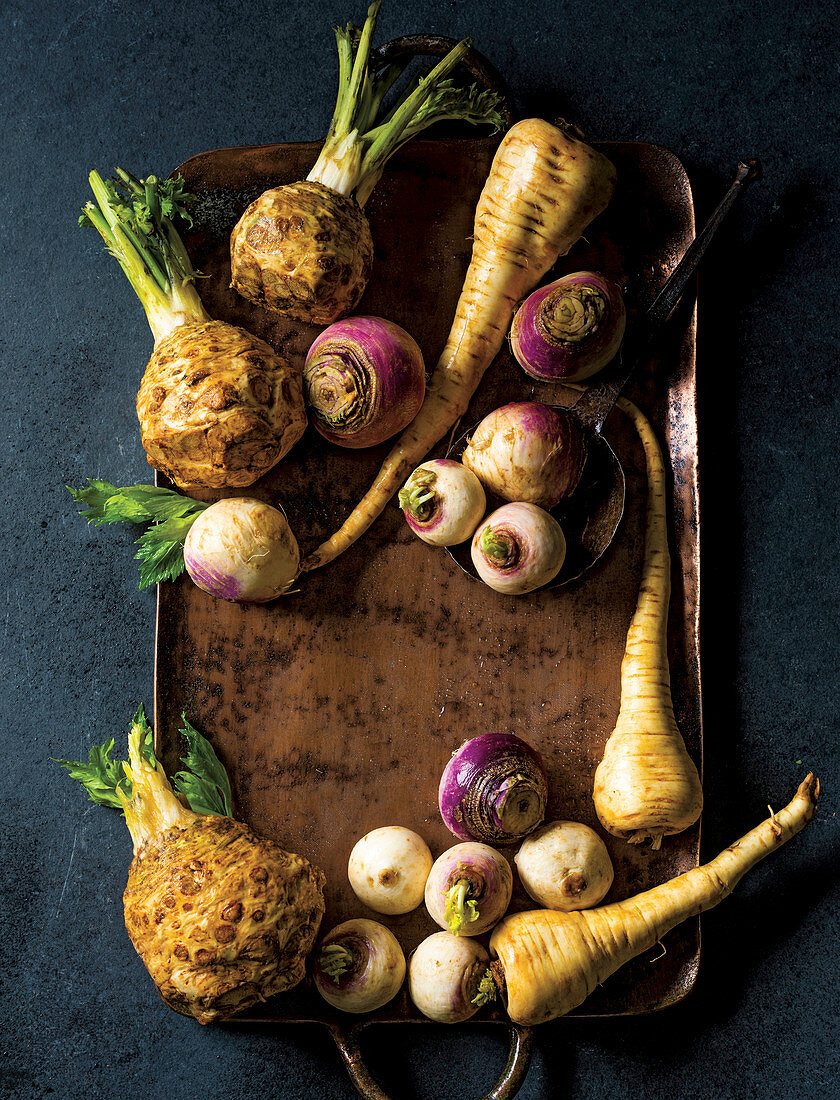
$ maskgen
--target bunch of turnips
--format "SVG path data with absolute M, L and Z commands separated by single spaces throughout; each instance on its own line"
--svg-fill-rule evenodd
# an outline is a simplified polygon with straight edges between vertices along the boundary
M 492 732 L 467 741 L 452 756 L 440 779 L 439 806 L 444 825 L 460 840 L 433 860 L 428 845 L 416 832 L 401 826 L 385 826 L 367 833 L 353 846 L 348 863 L 348 879 L 355 896 L 367 909 L 386 919 L 405 915 L 424 903 L 429 919 L 443 931 L 428 934 L 407 961 L 397 941 L 382 921 L 359 916 L 336 927 L 324 937 L 316 950 L 313 971 L 316 990 L 333 1006 L 354 1014 L 375 1010 L 397 995 L 407 972 L 410 998 L 425 1016 L 442 1023 L 461 1022 L 498 997 L 500 985 L 485 946 L 476 939 L 493 929 L 509 910 L 515 879 L 510 859 L 499 849 L 522 843 L 516 861 L 524 889 L 536 899 L 541 889 L 553 908 L 570 911 L 600 902 L 612 883 L 612 865 L 603 843 L 587 825 L 562 821 L 543 824 L 548 800 L 547 779 L 541 756 L 532 746 L 514 735 Z M 545 884 L 557 884 L 554 894 Z
M 579 1005 L 605 977 L 647 949 L 679 922 L 718 903 L 752 865 L 803 828 L 815 813 L 820 784 L 809 775 L 788 807 L 772 816 L 709 863 L 626 901 L 601 905 L 613 884 L 613 865 L 605 843 L 596 831 L 583 823 L 561 819 L 544 822 L 548 797 L 543 764 L 535 748 L 513 734 L 487 733 L 464 743 L 453 755 L 440 780 L 439 807 L 444 824 L 461 840 L 434 859 L 422 836 L 402 826 L 382 826 L 363 836 L 353 847 L 348 864 L 348 880 L 359 902 L 382 919 L 360 916 L 336 926 L 322 938 L 313 955 L 313 985 L 329 1004 L 347 1013 L 367 1013 L 382 1007 L 398 994 L 407 975 L 409 998 L 420 1012 L 437 1023 L 459 1023 L 473 1016 L 484 1006 L 502 1000 L 515 1023 L 533 1024 L 563 1015 Z M 383 921 L 398 919 L 424 903 L 431 930 L 407 958 L 396 937 Z M 514 904 L 514 866 L 524 894 L 542 908 L 523 910 L 519 901 Z M 504 853 L 515 845 L 519 846 L 512 860 Z

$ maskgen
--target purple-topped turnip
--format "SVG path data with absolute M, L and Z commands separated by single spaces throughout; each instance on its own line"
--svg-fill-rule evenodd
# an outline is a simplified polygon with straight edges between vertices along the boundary
M 432 858 L 427 844 L 416 832 L 400 826 L 385 826 L 369 832 L 357 842 L 351 853 L 348 865 L 348 877 L 354 893 L 367 906 L 377 912 L 389 915 L 400 915 L 416 909 L 423 900 L 425 884 L 432 866 Z
M 462 456 L 463 463 L 475 473 L 486 489 L 511 502 L 526 502 L 550 508 L 572 493 L 580 480 L 586 456 L 585 438 L 576 421 L 539 402 L 515 402 L 498 408 L 486 416 L 476 428 Z
M 313 970 L 314 983 L 319 993 L 328 1003 L 345 1012 L 360 1013 L 373 1011 L 390 1001 L 398 992 L 405 976 L 406 968 L 404 953 L 393 933 L 378 922 L 361 918 L 344 922 L 333 929 L 324 937 L 314 957 Z
M 238 602 L 261 603 L 270 601 L 289 589 L 297 576 L 300 557 L 297 542 L 283 513 L 268 504 L 249 498 L 227 498 L 210 505 L 196 517 L 186 536 L 183 552 L 185 566 L 195 584 L 213 596 Z
M 510 902 L 513 884 L 513 875 L 509 864 L 503 856 L 488 845 L 475 842 L 466 842 L 454 846 L 442 854 L 434 863 L 425 887 L 425 899 L 427 910 L 435 922 L 455 935 L 463 934 L 479 935 L 495 925 L 504 914 Z
M 482 518 L 486 508 L 486 497 L 480 482 L 473 472 L 458 462 L 448 459 L 433 459 L 424 463 L 413 472 L 400 492 L 398 500 L 407 522 L 420 539 L 433 546 L 451 546 L 465 541 L 471 537 Z
M 329 441 L 348 448 L 358 449 L 377 445 L 403 429 L 411 422 L 421 407 L 425 391 L 425 367 L 422 354 L 414 339 L 401 327 L 387 320 L 370 316 L 358 316 L 339 321 L 325 329 L 314 341 L 307 355 L 303 373 L 305 395 L 314 426 Z
M 615 873 L 606 846 L 594 830 L 581 823 L 570 821 L 554 821 L 535 830 L 525 840 L 514 858 L 521 882 L 531 898 L 545 908 L 562 911 L 572 911 L 589 908 L 598 904 L 609 891 Z
M 625 328 L 626 315 L 622 293 L 613 282 L 601 274 L 585 271 L 572 273 L 534 291 L 522 304 L 513 319 L 510 335 L 512 353 L 526 373 L 539 380 L 565 382 L 579 381 L 589 378 L 612 360 L 620 347 Z
M 409 993 L 414 1004 L 428 1018 L 440 1023 L 458 1023 L 470 1018 L 484 1005 L 495 999 L 496 987 L 489 964 L 489 954 L 478 941 L 444 931 L 430 935 L 417 948 L 409 960 L 408 973 Z
M 517 842 L 543 822 L 548 795 L 546 773 L 541 757 L 531 746 L 513 734 L 489 732 L 466 741 L 451 758 L 444 771 L 439 786 L 439 807 L 445 825 L 456 837 L 497 845 Z
M 549 513 L 536 505 L 525 503 L 511 503 L 503 506 L 491 514 L 476 531 L 471 545 L 471 557 L 477 573 L 481 580 L 496 591 L 505 594 L 518 595 L 533 591 L 550 582 L 561 570 L 566 554 L 566 542 L 561 527 Z

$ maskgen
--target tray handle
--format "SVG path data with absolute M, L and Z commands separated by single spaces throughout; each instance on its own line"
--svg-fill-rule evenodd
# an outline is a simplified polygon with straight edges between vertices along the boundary
M 533 1029 L 510 1023 L 510 1041 L 507 1059 L 501 1074 L 494 1087 L 481 1100 L 512 1100 L 522 1087 L 529 1068 L 532 1054 Z M 361 1023 L 347 1029 L 337 1024 L 327 1025 L 355 1087 L 364 1100 L 390 1100 L 387 1095 L 374 1080 L 363 1059 L 358 1040 L 359 1035 L 369 1023 Z
M 424 34 L 402 36 L 391 40 L 371 50 L 372 64 L 377 68 L 396 62 L 409 62 L 413 57 L 426 56 L 443 57 L 457 44 L 457 40 L 444 36 Z M 510 92 L 504 79 L 492 63 L 481 53 L 473 47 L 464 57 L 461 63 L 477 81 L 501 96 L 504 102 L 503 108 L 508 126 L 512 126 L 516 118 Z

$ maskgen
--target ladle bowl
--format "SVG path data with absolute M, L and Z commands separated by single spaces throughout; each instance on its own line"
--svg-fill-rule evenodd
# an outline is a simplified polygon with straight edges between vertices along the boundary
M 625 501 L 625 476 L 620 461 L 605 437 L 597 432 L 589 440 L 586 458 L 580 480 L 574 492 L 548 511 L 560 524 L 567 542 L 567 551 L 561 571 L 545 588 L 553 589 L 577 579 L 600 559 L 613 540 L 623 517 Z M 471 577 L 479 579 L 471 558 L 471 540 L 448 548 L 449 555 Z M 446 457 L 459 461 L 474 430 L 476 424 L 454 442 Z M 488 513 L 508 502 L 488 491 Z M 573 408 L 551 405 L 557 412 L 574 415 Z

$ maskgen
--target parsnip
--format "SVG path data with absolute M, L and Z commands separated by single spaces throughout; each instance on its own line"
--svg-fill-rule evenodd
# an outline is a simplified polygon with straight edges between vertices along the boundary
M 503 344 L 516 304 L 535 287 L 554 262 L 575 244 L 591 221 L 607 206 L 615 186 L 615 168 L 608 159 L 578 139 L 541 119 L 525 119 L 511 128 L 501 142 L 477 206 L 472 256 L 449 336 L 429 384 L 423 406 L 385 460 L 373 484 L 339 530 L 304 561 L 302 569 L 314 569 L 336 558 L 367 530 L 418 463 L 464 413 L 482 377 Z
M 645 450 L 648 490 L 644 559 L 637 606 L 628 632 L 621 672 L 621 698 L 618 718 L 595 774 L 593 798 L 599 819 L 606 830 L 635 844 L 651 839 L 653 849 L 659 848 L 663 836 L 681 832 L 697 820 L 703 805 L 702 787 L 697 769 L 689 756 L 675 720 L 671 695 L 667 645 L 668 608 L 670 593 L 670 558 L 667 541 L 665 468 L 659 444 L 647 419 L 632 402 L 619 398 L 618 405 L 631 418 Z
M 564 1015 L 578 1006 L 602 982 L 632 958 L 651 948 L 679 922 L 710 909 L 729 894 L 745 872 L 800 831 L 815 815 L 820 783 L 809 773 L 789 805 L 760 824 L 710 862 L 628 900 L 594 909 L 567 913 L 545 910 L 517 913 L 504 918 L 493 932 L 489 948 L 501 960 L 507 992 L 508 1012 L 514 1023 L 532 1025 Z

